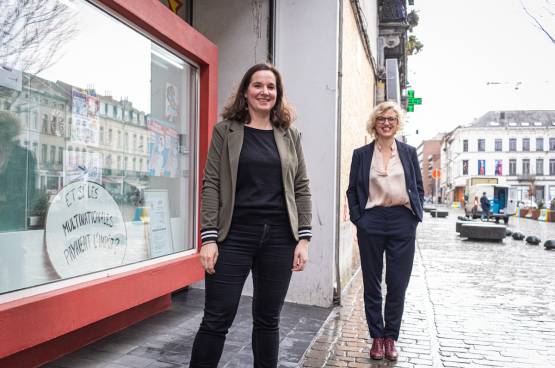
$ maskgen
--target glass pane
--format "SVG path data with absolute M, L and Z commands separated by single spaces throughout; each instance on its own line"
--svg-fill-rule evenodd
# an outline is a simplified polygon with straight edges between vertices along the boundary
M 62 278 L 98 271 L 194 248 L 195 244 L 196 143 L 198 83 L 198 71 L 195 66 L 155 44 L 142 35 L 82 0 L 27 2 L 8 0 L 0 2 L 0 20 L 3 34 L 16 35 L 1 44 L 0 53 L 0 293 L 37 285 Z

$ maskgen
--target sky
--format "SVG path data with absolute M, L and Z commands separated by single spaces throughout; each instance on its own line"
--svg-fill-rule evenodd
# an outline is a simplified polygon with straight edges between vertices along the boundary
M 419 11 L 419 25 L 413 29 L 413 33 L 424 45 L 423 52 L 408 57 L 408 82 L 416 97 L 422 97 L 422 105 L 415 106 L 415 112 L 408 114 L 405 132 L 409 144 L 417 146 L 424 140 L 432 139 L 438 133 L 448 132 L 460 125 L 469 123 L 490 111 L 519 110 L 555 110 L 555 46 L 543 32 L 532 25 L 532 20 L 522 9 L 519 0 L 466 0 L 462 2 L 450 0 L 415 0 L 415 6 L 409 8 Z M 555 0 L 521 0 L 555 37 L 555 17 L 543 12 L 541 6 L 549 2 L 555 11 Z M 502 83 L 488 86 L 488 82 Z

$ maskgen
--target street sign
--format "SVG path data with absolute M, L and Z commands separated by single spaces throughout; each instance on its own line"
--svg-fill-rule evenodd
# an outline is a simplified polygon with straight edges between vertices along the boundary
M 432 172 L 432 176 L 435 180 L 436 179 L 440 178 L 441 174 L 440 170 L 437 170 L 437 169 Z
M 414 105 L 421 105 L 422 103 L 422 98 L 415 98 L 414 95 L 414 91 L 408 91 L 408 97 L 409 95 L 408 103 L 408 107 L 407 111 L 410 112 L 414 112 Z

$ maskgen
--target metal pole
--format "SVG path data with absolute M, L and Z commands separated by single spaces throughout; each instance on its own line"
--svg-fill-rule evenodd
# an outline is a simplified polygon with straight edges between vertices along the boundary
M 438 191 L 438 179 L 436 174 L 436 186 L 435 184 L 436 190 L 436 194 L 435 192 L 436 200 L 436 208 L 435 215 L 436 215 L 435 217 L 437 218 L 437 214 L 438 210 L 437 207 L 438 203 L 438 199 L 437 195 Z

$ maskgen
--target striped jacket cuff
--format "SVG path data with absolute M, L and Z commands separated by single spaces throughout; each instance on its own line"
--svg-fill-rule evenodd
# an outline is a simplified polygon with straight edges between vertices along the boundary
M 299 228 L 299 239 L 306 239 L 310 241 L 311 237 L 312 237 L 312 233 L 310 228 Z
M 218 237 L 218 234 L 217 229 L 205 229 L 207 230 L 202 230 L 200 231 L 201 235 L 201 241 L 204 242 L 209 240 L 213 240 L 217 241 Z

